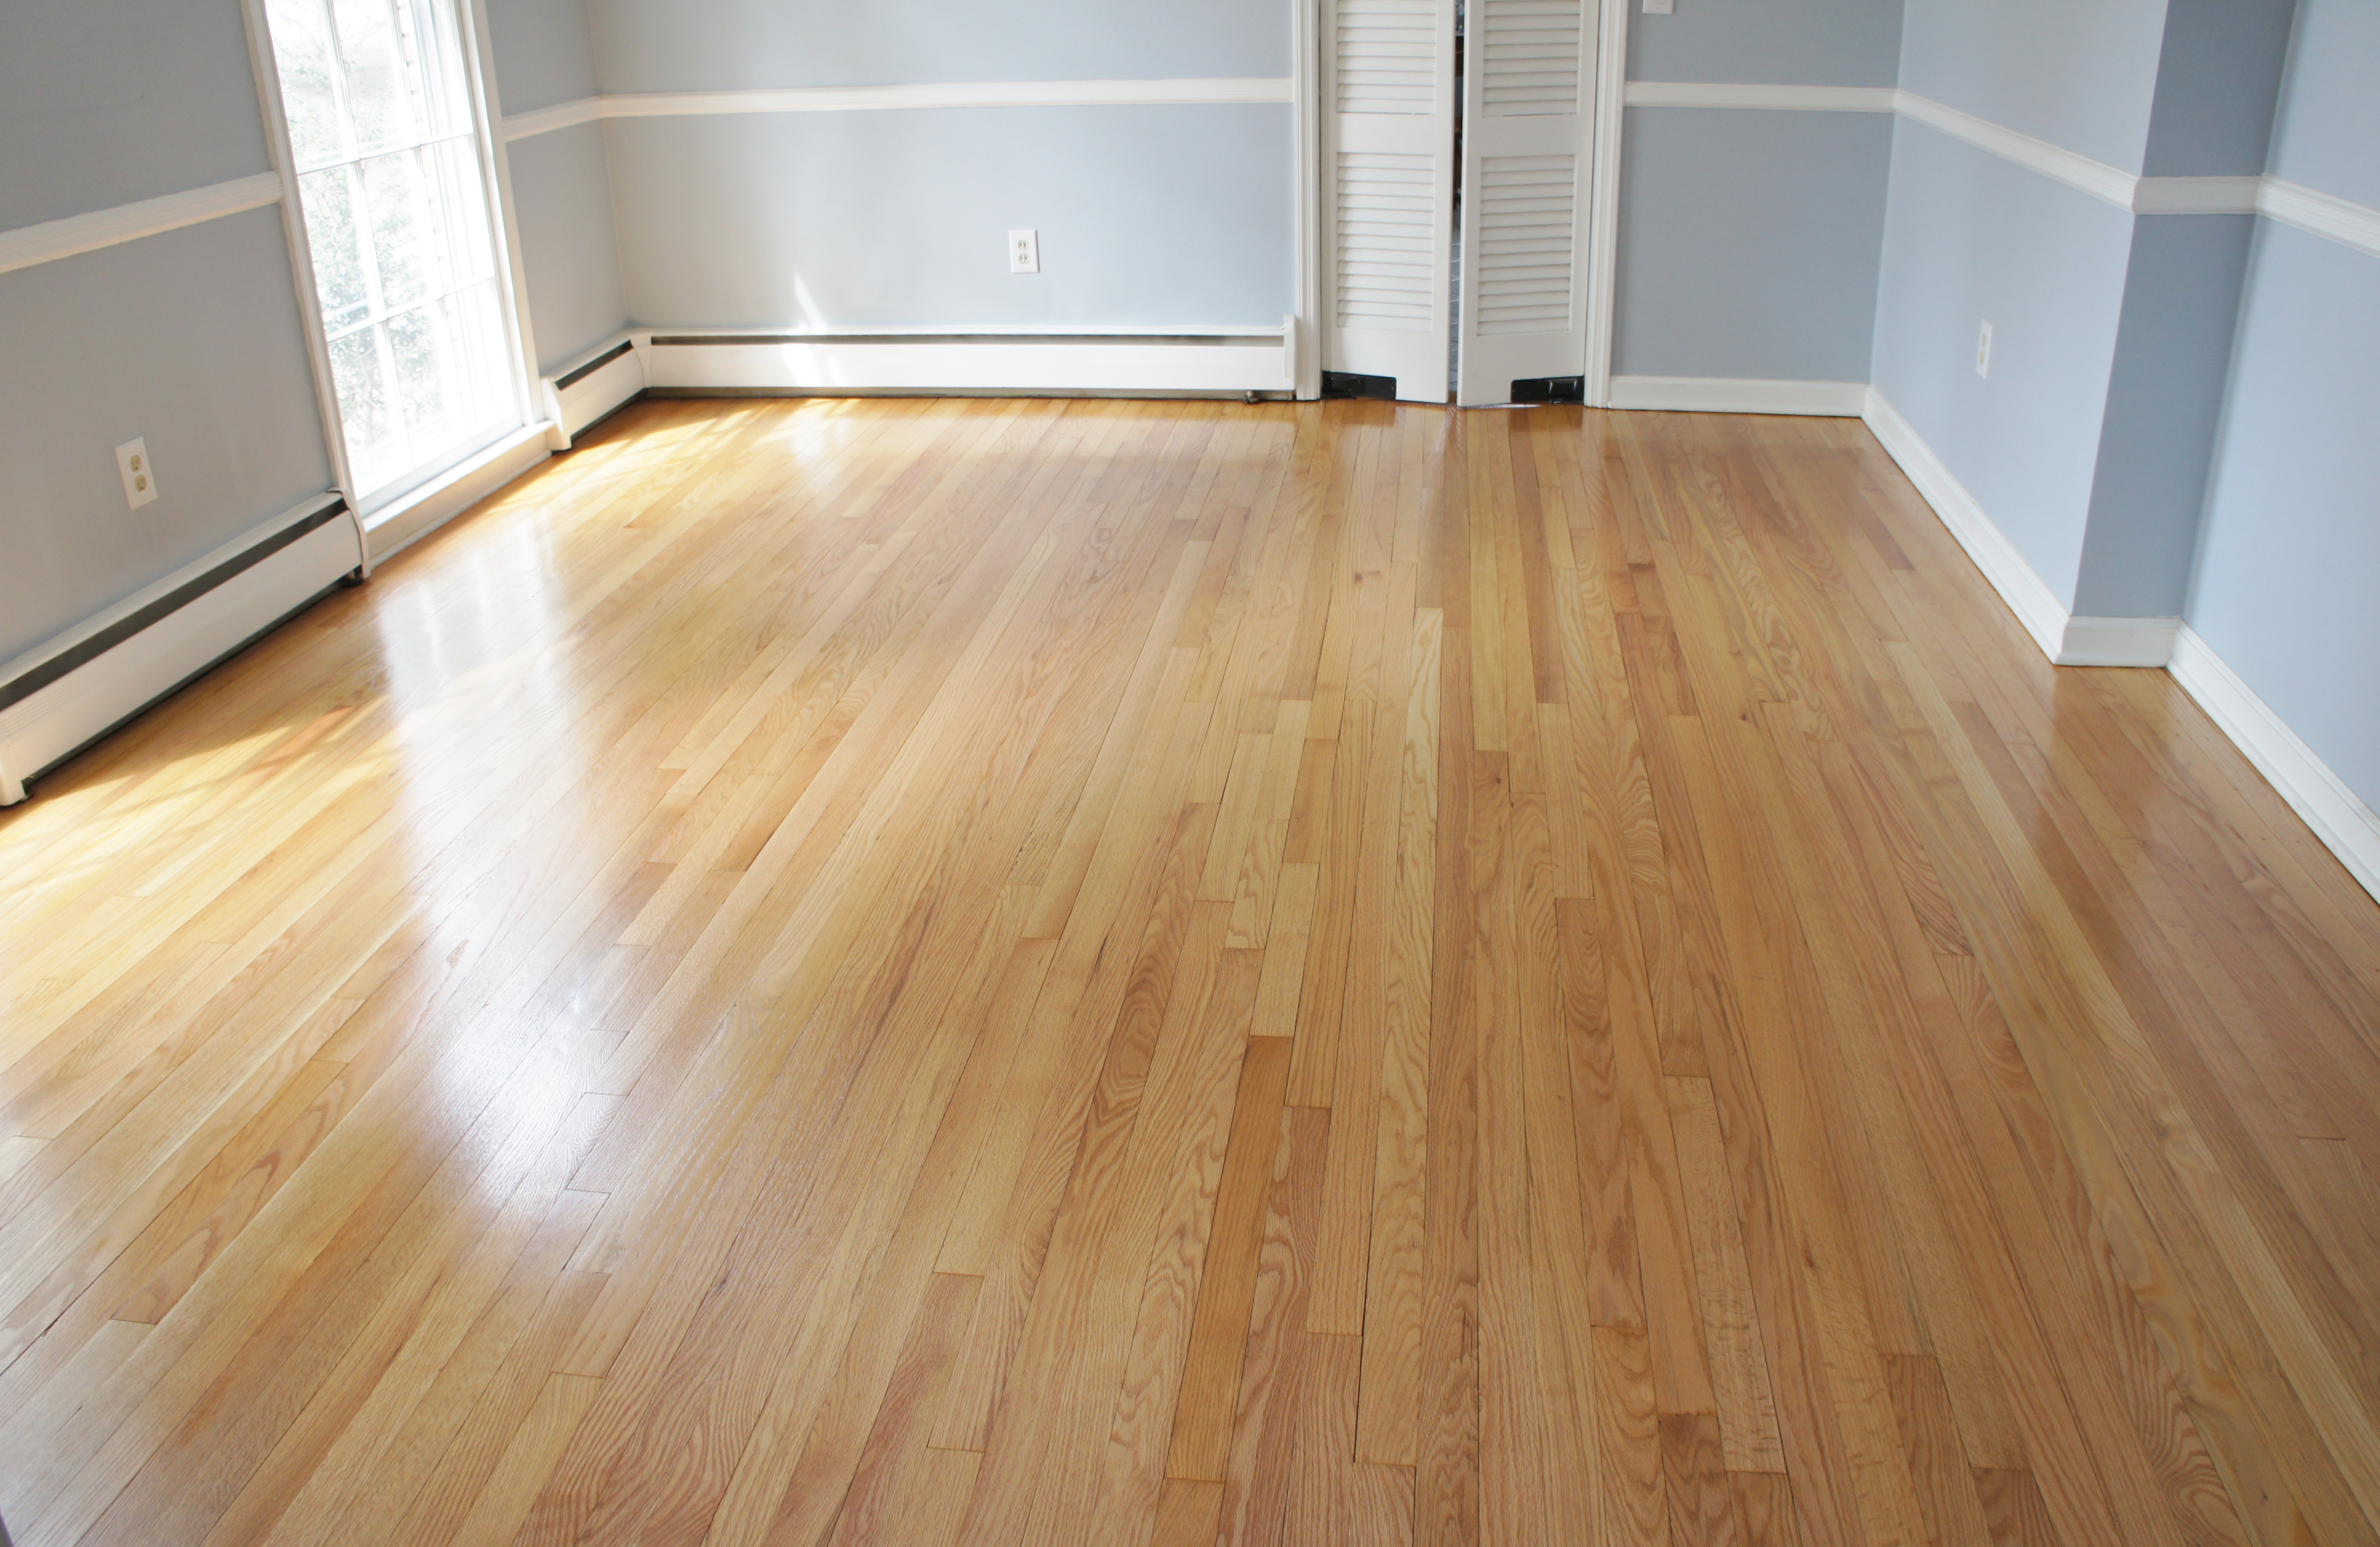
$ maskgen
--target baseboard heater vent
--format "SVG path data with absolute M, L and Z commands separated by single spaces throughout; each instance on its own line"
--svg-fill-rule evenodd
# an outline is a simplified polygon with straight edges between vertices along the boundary
M 955 331 L 924 332 L 710 331 L 655 330 L 631 334 L 643 371 L 641 387 L 655 395 L 1056 395 L 1235 397 L 1293 395 L 1296 382 L 1297 326 L 1286 317 L 1278 328 L 1182 328 L 1134 333 Z
M 0 806 L 25 799 L 25 785 L 198 677 L 360 569 L 359 532 L 344 498 L 334 493 L 319 497 L 250 531 L 0 668 Z

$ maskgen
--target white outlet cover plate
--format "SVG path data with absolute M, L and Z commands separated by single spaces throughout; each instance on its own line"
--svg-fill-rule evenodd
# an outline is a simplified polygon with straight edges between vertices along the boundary
M 1645 14 L 1673 15 L 1673 0 L 1643 0 L 1643 10 Z
M 115 446 L 115 455 L 128 507 L 137 509 L 157 498 L 156 477 L 142 437 Z
M 1040 272 L 1038 245 L 1038 231 L 1030 229 L 1011 229 L 1008 234 L 1011 274 L 1037 274 Z

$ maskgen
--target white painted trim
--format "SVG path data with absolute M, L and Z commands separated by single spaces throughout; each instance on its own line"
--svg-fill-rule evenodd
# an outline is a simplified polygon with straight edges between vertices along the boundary
M 2136 179 L 2130 207 L 2137 214 L 2250 214 L 2255 213 L 2262 177 L 2252 176 L 2146 177 Z
M 1897 92 L 1899 113 L 2028 169 L 2059 181 L 2121 209 L 2131 210 L 2136 177 L 2099 161 L 1904 90 Z
M 513 140 L 601 118 L 965 108 L 1141 105 L 1223 105 L 1294 103 L 1295 77 L 1273 78 L 1194 78 L 970 82 L 612 94 L 564 103 L 511 116 L 504 120 L 504 139 Z
M 334 518 L 305 533 L 1 712 L 0 717 L 0 805 L 23 798 L 22 778 L 57 762 L 249 641 L 357 568 L 359 555 L 358 531 L 350 519 Z M 322 508 L 325 496 L 270 519 L 0 667 L 0 681 L 10 681 L 73 649 Z
M 2268 175 L 2141 177 L 1902 89 L 1633 80 L 1625 85 L 1626 105 L 1633 107 L 1897 113 L 2136 214 L 2261 214 L 2380 257 L 2380 211 Z
M 2054 665 L 2162 668 L 2172 658 L 2180 620 L 2173 617 L 2122 618 L 2073 616 L 1941 459 L 1880 392 L 1870 386 L 1865 392 L 1864 421 Z
M 144 200 L 47 222 L 0 232 L 0 274 L 26 268 L 277 203 L 285 193 L 281 177 L 274 172 L 264 172 L 218 184 Z
M 1630 81 L 1625 88 L 1625 104 L 1631 107 L 1669 107 L 1749 110 L 1813 111 L 1888 114 L 1897 110 L 1899 93 L 1895 88 L 1653 81 Z
M 2067 619 L 2054 660 L 2056 664 L 2160 668 L 2170 663 L 2180 619 L 2174 617 L 2103 617 L 2073 616 Z
M 587 97 L 557 103 L 545 107 L 507 115 L 502 120 L 502 136 L 506 143 L 584 124 L 596 123 L 602 116 L 602 98 Z
M 510 373 L 519 422 L 526 425 L 539 419 L 544 390 L 535 364 L 539 359 L 529 293 L 528 270 L 520 237 L 499 86 L 492 65 L 493 46 L 487 6 L 482 0 L 454 0 L 460 21 L 474 124 L 482 158 L 483 189 L 495 232 L 500 286 L 505 299 L 503 310 L 511 347 Z
M 270 158 L 282 190 L 280 209 L 293 295 L 315 394 L 319 423 L 334 487 L 346 493 L 353 510 L 355 483 L 339 408 L 309 238 L 304 226 L 300 183 L 281 90 L 265 0 L 239 0 L 253 79 Z M 370 562 L 366 553 L 363 568 L 368 576 Z
M 1615 346 L 1619 237 L 1619 206 L 1627 87 L 1625 79 L 1630 0 L 1599 0 L 1592 157 L 1592 180 L 1589 193 L 1585 400 L 1591 405 L 1609 407 L 1612 385 L 1611 363 Z
M 365 518 L 363 525 L 370 564 L 374 566 L 441 527 L 549 457 L 549 422 L 539 420 L 509 434 L 445 474 Z
M 2380 817 L 2298 736 L 2201 637 L 2185 624 L 2179 627 L 2168 671 L 2368 892 L 2380 900 Z
M 806 334 L 799 331 L 637 329 L 647 386 L 659 390 L 806 393 L 873 392 L 1170 393 L 1234 396 L 1246 392 L 1288 393 L 1296 387 L 1296 318 L 1288 317 L 1275 329 L 1178 328 L 1125 334 L 1087 330 L 881 330 L 860 335 Z M 699 339 L 694 343 L 652 343 L 656 339 Z
M 1613 408 L 1834 417 L 1862 417 L 1869 389 L 1865 384 L 1818 381 L 1669 377 L 1633 375 L 1611 378 L 1609 405 Z
M 2050 660 L 2055 661 L 2063 648 L 2069 612 L 1941 459 L 1880 392 L 1869 388 L 1864 417 L 1866 424 Z
M 1321 0 L 1293 0 L 1293 280 L 1298 324 L 1292 335 L 1295 392 L 1300 400 L 1317 400 L 1320 395 L 1325 315 L 1321 256 L 1325 241 L 1321 230 L 1324 137 L 1321 115 Z
M 2380 257 L 2380 211 L 2280 178 L 2264 177 L 2256 203 L 2257 213 L 2279 222 L 2345 245 L 2371 256 Z

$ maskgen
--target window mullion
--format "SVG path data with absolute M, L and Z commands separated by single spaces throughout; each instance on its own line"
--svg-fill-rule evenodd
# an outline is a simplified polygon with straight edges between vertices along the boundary
M 480 276 L 460 281 L 445 288 L 437 290 L 405 307 L 382 314 L 374 314 L 366 321 L 327 335 L 330 342 L 335 342 L 361 332 L 367 327 L 385 322 L 392 322 L 436 302 L 451 298 L 479 286 L 495 282 L 492 276 Z
M 334 0 L 313 0 L 323 19 L 329 67 L 328 76 L 335 115 L 339 127 L 346 162 L 351 163 L 360 157 L 360 141 L 354 120 L 346 80 L 346 55 L 339 30 Z
M 386 322 L 376 322 L 371 329 L 376 358 L 387 392 L 387 410 L 395 439 L 401 451 L 402 464 L 407 467 L 416 466 L 419 459 L 413 455 L 411 432 L 404 406 L 404 384 L 396 369 L 393 344 L 388 335 Z
M 377 324 L 391 313 L 378 265 L 378 250 L 360 160 L 347 163 L 341 167 L 349 181 L 351 208 L 356 212 L 358 246 L 367 295 L 367 317 Z

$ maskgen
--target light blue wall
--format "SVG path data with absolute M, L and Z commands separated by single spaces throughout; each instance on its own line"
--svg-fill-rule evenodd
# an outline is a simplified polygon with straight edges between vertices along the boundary
M 2169 0 L 2143 166 L 2148 176 L 2254 175 L 2265 169 L 2296 0 Z
M 913 326 L 1276 324 L 1294 305 L 1293 116 L 1285 104 L 850 112 L 622 119 L 604 125 L 626 313 L 653 326 Z M 868 6 L 754 0 L 589 0 L 600 87 L 610 93 L 964 81 L 1287 76 L 1291 11 L 1284 0 L 1216 0 L 1195 6 L 1118 0 L 891 0 Z M 1039 232 L 1043 273 L 1021 277 L 1007 273 L 1005 233 L 1013 227 Z
M 722 116 L 616 120 L 607 124 L 625 291 L 636 322 L 661 326 L 1276 325 L 1293 307 L 1290 109 L 1283 105 L 1172 107 L 1018 108 Z M 1014 227 L 1039 231 L 1042 273 L 1009 274 L 1004 233 Z
M 2179 616 L 2190 578 L 2254 220 L 2251 216 L 2158 215 L 2134 221 L 2130 262 L 2072 612 L 2087 617 Z
M 2277 223 L 2260 221 L 2230 390 L 2213 473 L 2204 538 L 2186 616 L 2193 627 L 2366 803 L 2380 809 L 2380 259 Z
M 2071 609 L 2131 251 L 2133 216 L 1905 117 L 1895 126 L 1872 380 L 1949 466 L 2062 603 Z M 1987 319 L 1996 328 L 1990 378 L 1973 370 L 1979 327 Z
M 1770 380 L 1865 381 L 1871 348 L 1891 129 L 1890 115 L 1635 107 L 1624 116 L 1612 371 L 1615 374 Z M 1894 85 L 1900 58 L 1902 0 L 1686 0 L 1673 15 L 1629 16 L 1628 78 L 1632 80 L 1875 87 Z
M 2380 6 L 2372 0 L 2301 0 L 2283 103 L 2278 115 L 2269 171 L 2275 176 L 2371 207 L 2380 207 Z
M 238 0 L 78 0 L 64 4 L 24 0 L 0 7 L 0 229 L 8 229 L 237 178 L 270 169 Z
M 514 142 L 509 149 L 515 214 L 540 371 L 549 373 L 625 329 L 626 320 L 602 128 L 590 122 Z
M 498 91 L 503 111 L 510 115 L 595 95 L 598 78 L 589 20 L 582 0 L 485 0 Z
M 331 478 L 278 209 L 266 207 L 0 275 L 0 660 L 19 654 L 329 485 Z M 0 11 L 0 230 L 262 173 L 270 164 L 238 0 L 80 0 L 71 5 L 16 5 Z M 137 511 L 127 509 L 112 448 L 140 436 L 154 460 L 159 499 Z
M 1617 374 L 1860 382 L 1867 380 L 1892 127 L 1886 115 L 1656 108 L 1629 110 L 1623 139 L 1620 260 L 1613 370 Z
M 266 208 L 0 275 L 0 661 L 18 654 L 332 483 L 277 210 Z M 143 436 L 156 470 L 158 499 L 138 510 L 127 509 L 112 447 Z
M 2204 533 L 2185 615 L 2193 628 L 2365 803 L 2380 809 L 2380 258 L 2275 222 L 2259 219 L 2209 488 Z M 2371 83 L 2380 68 L 2380 11 L 2366 0 L 2301 0 L 2270 164 L 2273 174 L 2367 206 L 2380 204 L 2380 101 Z
M 516 223 L 540 371 L 549 373 L 625 328 L 627 314 L 620 278 L 614 217 L 602 128 L 592 122 L 514 141 L 507 148 Z M 490 0 L 488 18 L 500 106 L 509 116 L 597 95 L 599 89 L 591 29 L 583 0 Z
M 1670 15 L 1630 15 L 1627 78 L 1633 80 L 1876 86 L 1896 85 L 1900 46 L 1901 0 L 1688 0 Z
M 589 0 L 600 78 L 606 91 L 623 92 L 975 81 L 1221 77 L 1281 77 L 1290 74 L 1290 9 L 1283 0 L 1198 0 L 1194 5 L 1148 0 Z
M 2168 0 L 1907 0 L 1899 84 L 1904 89 L 2132 173 L 2141 170 L 2157 72 Z

